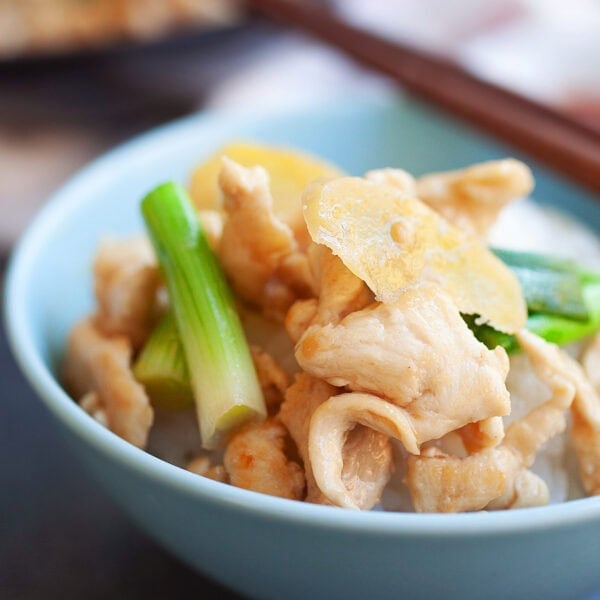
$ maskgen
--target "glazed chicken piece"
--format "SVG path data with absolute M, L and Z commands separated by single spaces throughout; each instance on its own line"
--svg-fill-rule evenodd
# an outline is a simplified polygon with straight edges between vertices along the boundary
M 250 348 L 253 361 L 269 414 L 274 414 L 278 409 L 284 398 L 285 393 L 289 385 L 289 378 L 286 372 L 273 357 L 257 345 L 251 345 Z
M 574 380 L 578 370 L 575 362 L 555 346 L 549 344 L 525 329 L 516 336 L 522 348 L 528 355 L 537 377 L 549 387 L 552 397 L 523 418 L 508 425 L 502 444 L 462 458 L 447 455 L 435 448 L 429 448 L 420 455 L 408 457 L 407 482 L 416 512 L 457 512 L 487 509 L 502 509 L 546 504 L 550 498 L 546 484 L 528 469 L 534 463 L 536 454 L 549 439 L 566 429 L 566 414 L 576 394 Z
M 579 372 L 576 384 L 576 395 L 571 409 L 572 419 L 571 436 L 578 460 L 580 477 L 586 492 L 591 495 L 600 495 L 600 334 L 596 334 L 582 356 L 582 362 L 585 373 Z
M 415 512 L 440 512 L 444 513 L 483 510 L 493 499 L 501 497 L 507 485 L 508 473 L 517 470 L 519 465 L 515 456 L 507 449 L 503 447 L 488 449 L 463 458 L 448 455 L 433 446 L 423 450 L 421 456 L 409 456 L 407 460 L 407 472 L 405 480 L 410 492 Z
M 223 216 L 220 211 L 214 210 L 207 209 L 198 211 L 198 214 L 202 228 L 211 249 L 216 252 L 220 242 L 223 230 Z
M 417 434 L 418 444 L 431 439 L 436 439 L 457 428 L 490 417 L 507 415 L 510 409 L 509 396 L 504 383 L 509 366 L 504 349 L 489 350 L 474 337 L 451 300 L 443 291 L 433 285 L 423 284 L 405 290 L 395 304 L 375 304 L 346 316 L 336 325 L 311 325 L 298 343 L 296 350 L 297 361 L 305 371 L 336 386 L 348 386 L 349 390 L 371 393 L 400 407 L 408 407 Z
M 344 464 L 342 449 L 348 432 L 359 424 L 401 441 L 408 453 L 418 454 L 420 445 L 471 423 L 485 421 L 479 435 L 491 437 L 487 445 L 497 444 L 503 435 L 497 421 L 484 420 L 508 414 L 510 409 L 509 396 L 504 383 L 508 370 L 508 359 L 503 349 L 489 350 L 475 338 L 462 319 L 455 306 L 444 292 L 432 285 L 422 285 L 405 291 L 396 305 L 376 304 L 347 316 L 337 325 L 311 326 L 298 344 L 296 356 L 299 363 L 307 372 L 336 386 L 346 386 L 354 392 L 331 397 L 317 408 L 310 422 L 309 454 L 317 485 L 332 503 L 349 508 L 359 508 L 339 477 Z
M 148 240 L 143 238 L 120 240 L 106 240 L 101 243 L 95 258 L 93 267 L 94 273 L 95 293 L 98 305 L 97 326 L 108 335 L 124 335 L 129 339 L 135 349 L 140 348 L 151 332 L 156 320 L 156 295 L 161 282 L 158 268 L 152 248 Z
M 309 259 L 311 266 L 314 280 L 318 282 L 318 299 L 298 300 L 289 310 L 285 320 L 286 329 L 292 340 L 296 343 L 311 324 L 318 325 L 336 324 L 344 317 L 349 314 L 365 307 L 373 302 L 373 295 L 363 281 L 354 275 L 327 247 L 320 245 L 313 245 L 309 251 Z
M 456 431 L 461 440 L 465 450 L 469 453 L 478 452 L 486 448 L 497 446 L 504 437 L 504 426 L 502 417 L 498 416 L 494 416 L 480 421 L 468 424 Z
M 228 483 L 228 476 L 223 465 L 212 465 L 209 456 L 200 456 L 193 459 L 187 464 L 186 469 L 191 472 L 208 478 L 217 481 L 224 483 Z
M 341 468 L 341 479 L 345 492 L 350 496 L 357 507 L 368 510 L 377 504 L 392 472 L 392 457 L 391 446 L 388 437 L 372 429 L 358 426 L 348 432 L 346 439 L 342 443 L 343 464 Z M 332 504 L 319 488 L 314 477 L 309 454 L 309 433 L 311 418 L 316 409 L 327 400 L 339 392 L 336 388 L 305 373 L 300 373 L 295 382 L 288 390 L 279 417 L 286 427 L 295 443 L 304 464 L 307 487 L 306 501 L 321 504 Z
M 533 188 L 534 182 L 530 169 L 523 163 L 514 159 L 505 159 L 478 164 L 456 171 L 430 174 L 418 179 L 416 184 L 417 196 L 451 223 L 481 238 L 485 238 L 489 230 L 504 207 L 516 199 L 529 195 Z
M 292 342 L 296 344 L 311 324 L 315 317 L 318 309 L 318 300 L 315 298 L 298 300 L 292 304 L 287 313 L 284 321 L 284 325 L 287 333 Z
M 286 456 L 285 450 L 287 431 L 280 421 L 273 417 L 261 423 L 251 423 L 233 435 L 226 448 L 224 456 L 224 466 L 232 485 L 250 490 L 284 498 L 300 500 L 304 496 L 305 481 L 302 468 Z
M 149 431 L 153 421 L 153 410 L 144 389 L 134 378 L 130 366 L 132 349 L 128 339 L 123 336 L 106 337 L 98 329 L 92 319 L 86 319 L 75 325 L 70 334 L 64 368 L 64 380 L 68 390 L 75 398 L 82 398 L 82 406 L 112 431 L 134 445 L 143 448 L 147 445 Z
M 401 169 L 386 168 L 369 171 L 365 175 L 365 179 L 378 183 L 382 183 L 390 186 L 405 193 L 409 196 L 413 197 L 417 195 L 417 186 L 416 181 L 411 174 Z
M 227 215 L 218 249 L 219 259 L 236 292 L 245 300 L 261 308 L 268 314 L 282 319 L 286 311 L 296 298 L 312 295 L 311 282 L 307 280 L 309 272 L 306 256 L 299 252 L 292 230 L 273 214 L 273 201 L 270 193 L 268 173 L 261 167 L 246 168 L 224 157 L 219 182 L 224 197 L 224 208 Z
M 316 314 L 313 323 L 319 325 L 336 324 L 343 318 L 351 313 L 363 309 L 374 301 L 373 295 L 364 282 L 351 272 L 338 257 L 333 254 L 329 248 L 321 245 L 314 245 L 310 254 L 311 261 L 317 263 L 315 269 L 319 274 L 319 296 Z

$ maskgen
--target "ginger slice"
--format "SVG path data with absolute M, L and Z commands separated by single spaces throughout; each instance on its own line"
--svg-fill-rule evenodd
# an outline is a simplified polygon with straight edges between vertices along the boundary
M 421 201 L 407 196 L 389 185 L 359 178 L 345 177 L 326 182 L 317 182 L 308 187 L 303 194 L 303 206 L 306 223 L 313 241 L 325 245 L 338 255 L 350 271 L 365 282 L 381 302 L 392 303 L 397 300 L 403 289 L 418 282 L 429 281 L 441 286 L 451 296 L 461 312 L 480 315 L 483 321 L 502 331 L 513 333 L 524 327 L 527 311 L 518 281 L 511 271 L 473 236 L 451 225 Z

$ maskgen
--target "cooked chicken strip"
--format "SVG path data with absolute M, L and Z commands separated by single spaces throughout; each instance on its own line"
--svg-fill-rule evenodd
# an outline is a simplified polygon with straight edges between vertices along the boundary
M 312 377 L 306 373 L 301 373 L 296 376 L 295 382 L 288 389 L 280 411 L 279 417 L 289 432 L 303 462 L 307 487 L 306 500 L 313 503 L 328 503 L 315 482 L 308 452 L 308 437 L 311 417 L 317 407 L 339 391 L 336 388 L 325 382 Z
M 289 310 L 285 320 L 286 329 L 294 342 L 298 341 L 309 325 L 314 324 L 324 325 L 337 323 L 345 316 L 353 312 L 364 308 L 373 301 L 373 295 L 363 281 L 354 275 L 327 247 L 320 245 L 313 245 L 308 252 L 314 280 L 318 281 L 319 293 L 318 299 L 298 300 Z
M 313 323 L 320 325 L 335 324 L 350 313 L 363 309 L 374 301 L 373 295 L 365 283 L 350 271 L 337 256 L 333 255 L 330 249 L 324 246 L 316 246 L 311 259 L 319 261 L 318 270 L 320 274 L 319 289 L 319 299 L 317 311 Z
M 454 304 L 444 292 L 432 285 L 421 285 L 406 289 L 395 305 L 377 304 L 348 315 L 336 325 L 311 325 L 296 347 L 296 359 L 305 371 L 336 386 L 348 386 L 350 390 L 369 392 L 407 409 L 418 433 L 418 444 L 440 437 L 467 424 L 496 416 L 507 415 L 510 409 L 509 395 L 504 382 L 510 366 L 504 349 L 489 350 L 477 340 L 464 322 Z
M 131 352 L 131 345 L 125 336 L 106 337 L 98 330 L 91 319 L 84 319 L 73 328 L 69 336 L 64 368 L 64 380 L 69 391 L 76 397 L 84 397 L 84 405 L 91 411 L 101 409 L 109 429 L 124 439 L 143 449 L 147 444 L 148 434 L 153 421 L 153 411 L 143 387 L 134 378 L 130 368 Z M 89 392 L 96 392 L 95 402 L 90 401 Z
M 392 472 L 392 459 L 391 444 L 386 436 L 372 429 L 360 426 L 352 428 L 343 442 L 341 476 L 342 485 L 357 507 L 364 510 L 370 509 L 378 503 Z M 307 501 L 322 504 L 331 504 L 315 482 L 309 454 L 309 433 L 311 418 L 316 409 L 339 390 L 323 381 L 318 380 L 305 373 L 301 373 L 288 391 L 279 416 L 288 429 L 304 463 L 307 486 Z
M 228 479 L 227 473 L 222 465 L 212 465 L 209 456 L 201 456 L 191 460 L 187 465 L 186 469 L 194 473 L 220 482 L 227 483 Z
M 310 294 L 310 282 L 306 280 L 309 273 L 306 257 L 299 252 L 292 230 L 273 214 L 273 201 L 270 193 L 268 173 L 261 167 L 246 168 L 224 157 L 219 182 L 224 198 L 224 208 L 227 215 L 218 249 L 218 256 L 236 292 L 247 301 L 261 307 L 268 313 L 282 318 L 289 307 L 298 296 Z
M 302 469 L 298 464 L 288 459 L 285 453 L 286 429 L 278 419 L 271 418 L 264 422 L 249 424 L 233 435 L 226 448 L 224 456 L 224 466 L 229 476 L 232 485 L 254 491 L 290 499 L 302 499 L 304 493 L 305 481 Z
M 89 391 L 79 401 L 80 407 L 93 418 L 102 425 L 107 428 L 109 427 L 107 415 L 98 395 L 95 391 Z
M 516 466 L 507 471 L 508 478 L 503 493 L 497 498 L 491 501 L 485 508 L 488 510 L 502 510 L 518 508 L 541 506 L 548 504 L 550 497 L 550 493 L 546 482 L 541 478 L 531 471 L 523 467 Z M 498 450 L 504 450 L 503 446 Z
M 198 215 L 206 238 L 210 247 L 213 251 L 217 251 L 222 234 L 224 224 L 222 213 L 216 210 L 207 210 L 198 210 Z
M 415 510 L 419 512 L 460 512 L 480 510 L 486 507 L 492 500 L 501 496 L 507 486 L 508 474 L 519 468 L 517 458 L 506 448 L 491 448 L 463 458 L 450 456 L 433 447 L 423 450 L 422 456 L 410 456 L 407 461 L 408 467 L 405 482 L 409 489 Z
M 286 390 L 289 385 L 289 379 L 286 372 L 273 357 L 257 345 L 250 345 L 251 352 L 254 365 L 267 407 L 270 415 L 276 412 L 283 400 Z
M 473 423 L 467 424 L 456 432 L 460 437 L 465 449 L 469 453 L 474 453 L 490 447 L 495 447 L 501 442 L 504 436 L 504 427 L 502 417 L 495 416 Z
M 537 377 L 548 386 L 552 394 L 549 400 L 533 410 L 523 418 L 510 424 L 507 429 L 504 440 L 500 446 L 472 454 L 466 458 L 453 457 L 431 449 L 420 456 L 409 457 L 406 481 L 412 496 L 415 509 L 419 512 L 453 512 L 485 509 L 502 509 L 520 506 L 533 506 L 547 503 L 549 498 L 547 486 L 540 478 L 527 470 L 534 462 L 536 453 L 552 437 L 566 429 L 565 413 L 573 401 L 575 394 L 574 376 L 577 370 L 574 361 L 555 346 L 550 344 L 524 329 L 517 337 L 522 348 L 528 355 Z
M 510 424 L 507 428 L 503 444 L 520 454 L 522 464 L 527 467 L 533 464 L 537 452 L 548 440 L 566 429 L 566 411 L 570 408 L 575 396 L 575 381 L 580 370 L 576 362 L 556 346 L 545 341 L 536 335 L 524 329 L 516 335 L 520 346 L 528 356 L 533 370 L 538 378 L 551 390 L 552 395 L 550 399 L 532 410 L 524 417 Z
M 311 419 L 308 440 L 308 453 L 316 484 L 330 502 L 338 506 L 355 509 L 362 508 L 347 486 L 342 477 L 345 462 L 343 450 L 350 432 L 358 425 L 374 430 L 385 436 L 400 440 L 409 452 L 415 453 L 419 452 L 417 436 L 410 418 L 405 410 L 375 396 L 362 393 L 345 393 L 330 398 L 317 407 Z
M 514 159 L 506 159 L 477 164 L 461 170 L 427 175 L 417 180 L 417 196 L 451 223 L 483 239 L 500 212 L 506 205 L 518 198 L 525 197 L 532 191 L 534 183 L 530 169 L 523 163 Z
M 587 493 L 591 495 L 600 495 L 600 334 L 597 334 L 586 349 L 582 357 L 582 362 L 585 373 L 579 373 L 576 383 L 577 391 L 571 410 L 573 419 L 571 433 L 574 447 L 578 458 L 580 478 Z
M 581 363 L 590 382 L 600 394 L 600 333 L 597 333 L 591 340 L 583 352 L 581 359 Z
M 365 179 L 378 183 L 383 183 L 401 191 L 412 197 L 417 196 L 417 188 L 416 181 L 411 174 L 401 169 L 387 168 L 372 170 L 365 174 Z
M 315 297 L 310 299 L 298 300 L 292 304 L 287 313 L 284 322 L 286 331 L 293 343 L 297 343 L 313 321 L 317 313 L 318 307 L 318 301 Z
M 97 326 L 108 335 L 123 335 L 129 338 L 134 348 L 139 348 L 149 335 L 156 320 L 155 308 L 157 291 L 161 282 L 158 268 L 152 248 L 148 240 L 142 237 L 122 240 L 106 240 L 101 243 L 95 258 L 93 267 L 94 271 L 95 293 L 98 306 Z

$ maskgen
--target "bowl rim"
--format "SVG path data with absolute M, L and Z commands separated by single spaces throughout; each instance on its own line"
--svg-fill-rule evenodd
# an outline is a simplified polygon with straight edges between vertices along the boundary
M 339 113 L 339 106 L 328 105 L 273 111 L 238 112 L 226 109 L 212 109 L 184 117 L 143 133 L 107 152 L 80 170 L 53 194 L 27 228 L 15 247 L 9 262 L 5 282 L 4 315 L 8 341 L 20 369 L 46 406 L 62 424 L 85 443 L 110 459 L 159 483 L 174 488 L 180 493 L 259 517 L 295 523 L 303 527 L 319 527 L 369 535 L 452 536 L 468 536 L 488 533 L 503 534 L 560 528 L 600 520 L 600 497 L 591 497 L 540 507 L 493 512 L 484 511 L 458 514 L 425 514 L 373 511 L 359 512 L 283 499 L 237 488 L 196 475 L 133 446 L 102 426 L 81 409 L 63 390 L 35 347 L 33 327 L 27 317 L 27 290 L 36 260 L 55 227 L 89 199 L 83 191 L 95 181 L 113 180 L 116 165 L 123 164 L 134 156 L 137 162 L 149 155 L 164 151 L 165 145 L 176 143 L 178 136 L 190 129 L 216 128 L 225 123 L 245 123 L 249 120 L 318 115 L 334 110 Z M 383 102 L 379 99 L 356 102 L 350 109 L 393 110 L 407 106 L 405 101 Z

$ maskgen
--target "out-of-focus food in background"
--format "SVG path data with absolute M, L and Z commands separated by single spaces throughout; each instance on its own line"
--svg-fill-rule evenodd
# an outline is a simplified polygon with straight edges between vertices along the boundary
M 242 110 L 255 106 L 265 110 L 315 105 L 355 96 L 385 97 L 397 92 L 384 78 L 358 67 L 340 53 L 309 38 L 248 15 L 242 0 L 0 0 L 0 252 L 6 252 L 45 199 L 73 172 L 111 146 L 157 124 L 206 108 Z M 600 54 L 600 4 L 595 0 L 573 0 L 568 3 L 551 0 L 368 0 L 328 0 L 326 5 L 351 22 L 385 36 L 448 56 L 485 78 L 563 110 L 600 127 L 600 82 L 597 58 Z
M 144 40 L 157 39 L 176 29 L 207 28 L 235 23 L 241 17 L 241 3 L 237 0 L 3 0 L 0 4 L 0 58 L 54 52 L 62 52 L 102 46 L 125 40 Z

